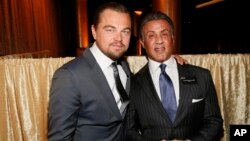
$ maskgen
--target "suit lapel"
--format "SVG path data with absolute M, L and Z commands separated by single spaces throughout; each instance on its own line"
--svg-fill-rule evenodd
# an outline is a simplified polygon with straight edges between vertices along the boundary
M 121 115 L 116 103 L 113 95 L 105 76 L 102 71 L 100 67 L 93 56 L 89 49 L 86 49 L 84 52 L 84 56 L 87 61 L 89 61 L 89 63 L 91 66 L 92 70 L 90 76 L 94 76 L 92 78 L 94 82 L 95 85 L 99 87 L 99 92 L 103 98 L 103 100 L 107 102 L 105 102 L 115 114 L 118 118 L 121 118 Z
M 176 115 L 175 123 L 178 124 L 178 120 L 179 122 L 183 116 L 181 116 L 187 114 L 184 112 L 186 112 L 185 108 L 187 103 L 186 102 L 186 101 L 188 98 L 189 97 L 188 92 L 190 91 L 189 88 L 182 83 L 182 78 L 190 75 L 190 71 L 189 73 L 188 70 L 184 68 L 185 66 L 184 64 L 184 66 L 177 64 L 178 71 L 179 77 L 179 103 Z
M 127 93 L 128 95 L 130 90 L 131 76 L 132 74 L 129 67 L 128 63 L 125 61 L 121 61 L 121 65 L 127 76 L 127 81 L 126 88 L 125 88 Z

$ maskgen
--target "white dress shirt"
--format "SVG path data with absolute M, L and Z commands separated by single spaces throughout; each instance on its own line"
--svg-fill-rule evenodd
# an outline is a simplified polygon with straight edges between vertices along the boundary
M 101 52 L 101 50 L 97 47 L 95 43 L 94 43 L 90 50 L 100 67 L 106 78 L 111 90 L 113 94 L 118 107 L 119 108 L 120 108 L 122 104 L 120 98 L 120 96 L 116 87 L 115 78 L 114 79 L 113 68 L 112 69 L 111 65 L 114 61 Z M 125 89 L 126 87 L 127 76 L 126 74 L 124 70 L 123 70 L 121 65 L 117 65 L 121 81 Z
M 179 78 L 177 66 L 176 60 L 171 56 L 172 57 L 164 62 L 163 63 L 167 65 L 166 69 L 165 70 L 167 74 L 168 74 L 171 79 L 173 84 L 176 97 L 177 107 L 179 104 Z M 149 59 L 149 69 L 154 85 L 158 95 L 161 101 L 161 95 L 160 90 L 159 79 L 161 71 L 160 64 L 162 64 L 151 59 Z

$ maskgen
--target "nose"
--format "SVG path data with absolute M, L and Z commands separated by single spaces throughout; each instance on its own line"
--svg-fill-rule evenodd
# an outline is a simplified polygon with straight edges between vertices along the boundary
M 157 35 L 156 39 L 156 43 L 159 44 L 161 44 L 163 41 L 161 35 Z
M 122 34 L 119 32 L 118 31 L 115 35 L 115 40 L 120 41 L 122 40 Z

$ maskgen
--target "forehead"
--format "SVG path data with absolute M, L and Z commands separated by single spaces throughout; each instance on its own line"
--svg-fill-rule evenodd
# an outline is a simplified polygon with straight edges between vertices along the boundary
M 143 28 L 144 31 L 153 31 L 166 30 L 170 30 L 171 28 L 170 24 L 165 20 L 161 19 L 159 20 L 153 20 L 146 23 L 145 24 Z
M 100 15 L 100 23 L 104 22 L 107 23 L 115 23 L 113 22 L 117 23 L 122 24 L 127 24 L 131 25 L 131 19 L 129 13 L 120 12 L 110 9 L 105 9 Z

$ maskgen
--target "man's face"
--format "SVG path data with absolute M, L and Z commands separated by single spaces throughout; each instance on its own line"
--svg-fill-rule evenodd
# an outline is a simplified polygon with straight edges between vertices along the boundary
M 173 50 L 174 44 L 173 33 L 169 24 L 164 20 L 152 20 L 154 21 L 150 21 L 145 24 L 142 31 L 143 33 L 143 38 L 141 41 L 142 44 L 145 49 L 147 54 L 149 58 L 158 62 L 162 62 L 170 58 L 171 55 Z
M 100 21 L 96 28 L 92 25 L 91 31 L 92 29 L 92 33 L 97 45 L 104 54 L 110 58 L 114 60 L 116 60 L 122 56 L 127 50 L 129 46 L 130 39 L 131 33 L 131 22 L 130 15 L 126 13 L 117 12 L 109 9 L 107 9 L 101 13 L 100 17 Z

